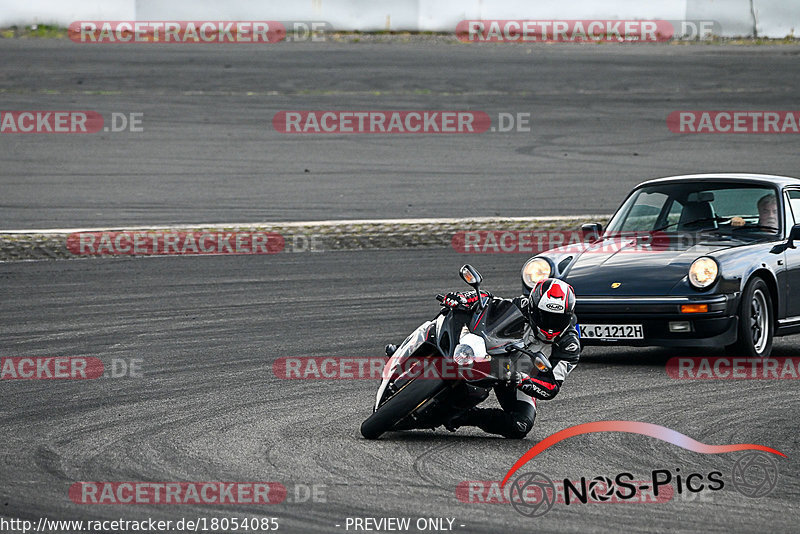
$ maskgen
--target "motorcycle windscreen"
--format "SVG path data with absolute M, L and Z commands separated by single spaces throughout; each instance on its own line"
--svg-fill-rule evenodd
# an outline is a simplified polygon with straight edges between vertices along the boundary
M 375 409 L 379 406 L 386 388 L 392 376 L 395 374 L 400 363 L 415 352 L 425 343 L 429 329 L 434 325 L 434 321 L 427 321 L 421 325 L 407 337 L 388 361 L 384 367 L 382 375 L 382 381 L 376 396 Z

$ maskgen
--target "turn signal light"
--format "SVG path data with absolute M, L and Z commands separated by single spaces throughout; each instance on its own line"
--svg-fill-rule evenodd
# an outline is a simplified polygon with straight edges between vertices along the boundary
M 681 313 L 703 313 L 708 312 L 708 304 L 685 304 L 680 306 Z

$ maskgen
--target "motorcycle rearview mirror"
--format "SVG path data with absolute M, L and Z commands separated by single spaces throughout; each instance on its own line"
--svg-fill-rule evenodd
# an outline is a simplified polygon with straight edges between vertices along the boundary
M 547 357 L 540 353 L 536 357 L 534 360 L 534 364 L 537 369 L 542 372 L 548 372 L 552 370 L 552 366 L 550 362 Z
M 469 285 L 476 289 L 482 281 L 482 277 L 479 272 L 470 265 L 466 264 L 461 267 L 460 271 L 460 275 L 463 280 Z
M 487 303 L 487 299 L 484 298 L 480 290 L 480 285 L 482 281 L 482 276 L 475 268 L 468 264 L 462 266 L 459 272 L 462 279 L 473 288 L 478 296 L 478 301 L 481 309 L 485 307 Z

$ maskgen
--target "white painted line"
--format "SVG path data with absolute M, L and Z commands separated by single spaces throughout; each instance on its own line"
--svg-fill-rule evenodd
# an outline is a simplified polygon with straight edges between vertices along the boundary
M 141 231 L 156 231 L 202 229 L 250 228 L 329 226 L 413 224 L 452 224 L 516 222 L 543 222 L 563 220 L 592 220 L 609 218 L 609 215 L 592 215 L 580 214 L 576 215 L 529 217 L 494 217 L 391 219 L 335 220 L 283 222 L 218 223 L 205 223 L 169 225 L 80 228 L 35 229 L 0 230 L 0 234 L 66 234 L 82 232 Z

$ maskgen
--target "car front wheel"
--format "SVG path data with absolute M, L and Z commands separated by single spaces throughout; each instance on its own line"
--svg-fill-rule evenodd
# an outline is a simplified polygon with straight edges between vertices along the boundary
M 765 282 L 760 278 L 755 278 L 749 281 L 743 292 L 739 310 L 738 342 L 728 348 L 729 353 L 736 356 L 755 357 L 768 357 L 772 350 L 774 327 L 773 311 L 770 292 Z

